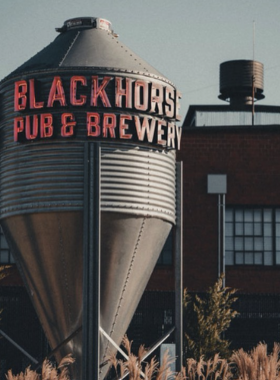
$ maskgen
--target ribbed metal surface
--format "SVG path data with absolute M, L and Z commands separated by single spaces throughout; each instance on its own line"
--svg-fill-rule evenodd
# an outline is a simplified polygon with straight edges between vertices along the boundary
M 229 111 L 220 112 L 210 111 L 212 112 L 202 111 L 197 111 L 195 118 L 195 126 L 198 127 L 226 126 L 237 126 L 252 125 L 252 113 L 249 111 L 235 111 L 227 110 Z M 275 112 L 263 112 L 255 111 L 254 117 L 255 125 L 275 125 L 280 124 L 280 114 Z
M 263 83 L 263 64 L 259 62 L 250 60 L 235 60 L 231 61 L 223 62 L 220 66 L 220 90 L 221 94 L 218 98 L 225 100 L 229 98 L 230 100 L 238 98 L 252 97 L 252 93 L 253 81 L 254 81 L 254 91 L 256 99 L 261 99 L 265 97 L 262 94 L 264 86 Z
M 23 213 L 59 211 L 75 211 L 82 210 L 83 204 L 83 144 L 32 144 L 24 149 L 9 149 L 1 157 L 0 175 L 1 181 L 0 200 L 1 208 L 0 214 L 2 218 Z M 166 153 L 137 147 L 127 147 L 111 144 L 101 146 L 101 211 L 122 212 L 132 214 L 159 217 L 174 223 L 175 219 L 174 209 L 175 201 L 175 174 L 174 169 L 175 157 L 173 152 Z
M 175 160 L 174 153 L 157 152 L 150 150 L 146 150 L 139 148 L 129 149 L 125 150 L 123 146 L 113 147 L 102 145 L 101 172 L 101 202 L 102 210 L 111 211 L 115 211 L 160 217 L 174 223 L 175 221 L 174 209 L 175 205 L 175 173 L 174 168 Z
M 76 144 L 68 144 L 62 145 L 52 144 L 44 145 L 44 150 L 40 144 L 35 144 L 23 149 L 11 149 L 6 151 L 1 157 L 0 177 L 1 181 L 1 217 L 6 217 L 22 213 L 26 213 L 48 211 L 54 210 L 59 211 L 66 210 L 73 211 L 82 209 L 83 203 L 83 152 L 82 147 Z

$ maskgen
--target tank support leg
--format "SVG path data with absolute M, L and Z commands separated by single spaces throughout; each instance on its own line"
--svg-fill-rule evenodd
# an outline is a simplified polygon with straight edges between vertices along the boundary
M 84 221 L 83 234 L 84 240 L 83 263 L 83 333 L 82 376 L 83 380 L 98 380 L 99 374 L 99 350 L 100 302 L 100 143 L 85 142 L 84 165 Z

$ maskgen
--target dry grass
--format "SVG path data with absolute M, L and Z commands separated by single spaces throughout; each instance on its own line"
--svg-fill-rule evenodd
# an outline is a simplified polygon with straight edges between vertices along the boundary
M 241 349 L 233 353 L 231 360 L 235 364 L 237 368 L 238 380 L 280 380 L 279 372 L 280 366 L 279 354 L 280 352 L 280 347 L 279 343 L 275 343 L 271 354 L 267 354 L 267 344 L 261 343 L 249 353 L 245 353 L 243 349 Z
M 146 351 L 144 346 L 140 346 L 136 357 L 131 351 L 131 343 L 125 336 L 122 343 L 127 353 L 128 359 L 124 360 L 117 359 L 116 356 L 112 356 L 109 361 L 121 380 L 126 375 L 128 380 L 138 380 L 142 379 L 151 380 L 254 380 L 280 380 L 280 344 L 275 343 L 271 354 L 267 354 L 267 344 L 261 343 L 248 353 L 241 349 L 234 352 L 229 362 L 225 359 L 220 358 L 219 354 L 216 354 L 213 359 L 205 361 L 202 355 L 199 361 L 188 358 L 186 368 L 182 368 L 182 372 L 176 373 L 172 372 L 170 368 L 171 364 L 175 361 L 175 358 L 171 358 L 166 351 L 161 366 L 154 356 L 149 362 L 143 361 Z M 70 354 L 62 360 L 57 367 L 47 360 L 44 361 L 41 374 L 31 370 L 29 367 L 23 372 L 17 375 L 13 375 L 11 369 L 6 376 L 6 380 L 69 380 L 69 374 L 68 367 L 75 361 Z M 232 368 L 236 370 L 233 375 Z
M 170 366 L 175 360 L 175 358 L 171 358 L 167 351 L 164 355 L 163 360 L 161 366 L 154 356 L 149 362 L 144 362 L 143 358 L 147 351 L 145 350 L 144 346 L 140 346 L 137 357 L 131 352 L 131 343 L 125 335 L 122 344 L 125 349 L 127 353 L 128 358 L 127 360 L 117 359 L 114 355 L 110 360 L 111 363 L 119 377 L 120 378 L 127 374 L 127 379 L 132 380 L 139 380 L 144 378 L 147 380 L 186 380 L 185 370 L 184 369 L 179 373 L 175 373 L 171 371 Z
M 186 374 L 188 380 L 227 380 L 232 378 L 232 374 L 229 367 L 229 364 L 226 359 L 219 358 L 219 354 L 216 354 L 213 359 L 206 360 L 205 362 L 203 356 L 201 356 L 199 362 L 194 359 L 188 359 L 187 362 Z
M 43 362 L 41 374 L 37 373 L 38 372 L 31 370 L 29 366 L 25 371 L 20 373 L 21 374 L 14 375 L 10 369 L 6 376 L 6 380 L 69 380 L 69 372 L 68 368 L 70 364 L 71 364 L 75 361 L 70 354 L 64 358 L 61 361 L 57 367 L 53 365 L 50 361 L 46 360 Z

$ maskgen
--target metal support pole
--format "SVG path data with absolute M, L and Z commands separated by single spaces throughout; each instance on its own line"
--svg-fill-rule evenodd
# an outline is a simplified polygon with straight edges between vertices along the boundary
M 28 358 L 33 362 L 33 363 L 38 364 L 38 361 L 28 353 L 18 344 L 11 338 L 0 329 L 0 334 L 5 338 L 15 347 L 20 351 Z
M 222 195 L 218 194 L 218 278 L 220 278 L 221 272 L 221 196 Z
M 83 347 L 82 364 L 83 380 L 98 380 L 99 374 L 99 357 L 100 351 L 99 347 L 100 305 L 100 147 L 99 143 L 91 143 L 85 143 L 84 162 L 84 230 L 83 273 Z
M 176 222 L 176 226 L 175 267 L 175 327 L 176 357 L 177 355 L 176 366 L 176 371 L 179 372 L 181 371 L 183 364 L 183 277 L 182 273 L 183 269 L 183 205 L 183 163 L 181 162 L 176 164 L 176 185 L 177 189 L 176 204 L 177 214 Z
M 225 288 L 226 273 L 225 272 L 226 269 L 225 264 L 225 194 L 223 194 L 222 197 L 222 246 L 223 264 L 223 276 L 224 274 L 223 281 L 223 287 Z

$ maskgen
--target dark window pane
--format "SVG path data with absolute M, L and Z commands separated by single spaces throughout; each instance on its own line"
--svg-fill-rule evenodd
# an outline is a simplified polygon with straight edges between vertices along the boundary
M 257 251 L 263 251 L 263 238 L 255 238 L 254 241 L 254 250 Z
M 262 224 L 260 223 L 256 223 L 255 221 L 254 226 L 254 235 L 257 236 L 262 236 Z
M 276 237 L 280 237 L 280 223 L 277 223 L 275 229 Z
M 248 251 L 253 251 L 253 238 L 245 238 L 245 250 Z
M 244 228 L 244 235 L 251 236 L 253 235 L 253 224 L 251 223 L 245 223 Z
M 235 263 L 237 264 L 241 264 L 245 263 L 243 261 L 243 253 L 241 252 L 236 252 L 235 259 Z
M 226 263 L 226 265 L 234 265 L 234 252 L 232 251 L 226 251 L 225 257 Z
M 225 218 L 226 222 L 232 222 L 233 220 L 233 210 L 231 209 L 227 209 L 225 214 Z
M 272 210 L 270 209 L 264 209 L 263 216 L 264 214 L 264 222 L 272 222 Z
M 254 212 L 254 222 L 262 222 L 262 210 L 260 209 L 255 209 Z
M 264 226 L 264 236 L 272 236 L 272 224 L 265 223 Z
M 235 238 L 235 248 L 238 252 L 238 250 L 243 250 L 244 248 L 244 242 L 243 238 Z
M 279 223 L 280 221 L 280 209 L 276 209 L 275 212 L 275 221 Z
M 235 230 L 236 235 L 239 236 L 244 235 L 244 224 L 242 223 L 236 223 Z
M 225 246 L 226 244 L 226 249 L 229 250 L 233 250 L 234 246 L 233 242 L 234 244 L 234 242 L 232 237 L 226 237 Z
M 238 222 L 243 222 L 243 210 L 238 209 L 236 210 L 235 211 L 235 221 Z
M 253 252 L 245 252 L 245 261 L 244 263 L 249 265 L 250 264 L 254 264 L 254 257 Z
M 225 235 L 228 236 L 233 236 L 234 234 L 233 225 L 234 227 L 233 223 L 226 223 L 225 228 Z
M 273 256 L 272 252 L 265 252 L 264 257 L 264 265 L 273 265 Z
M 268 238 L 264 238 L 264 250 L 267 251 L 271 251 L 272 249 L 272 238 L 270 237 Z
M 252 224 L 253 220 L 253 210 L 249 209 L 251 210 L 245 210 L 244 215 L 244 221 L 247 222 L 251 222 Z
M 257 253 L 255 253 L 254 258 L 254 264 L 258 265 L 262 265 L 263 263 L 263 253 L 259 252 Z

